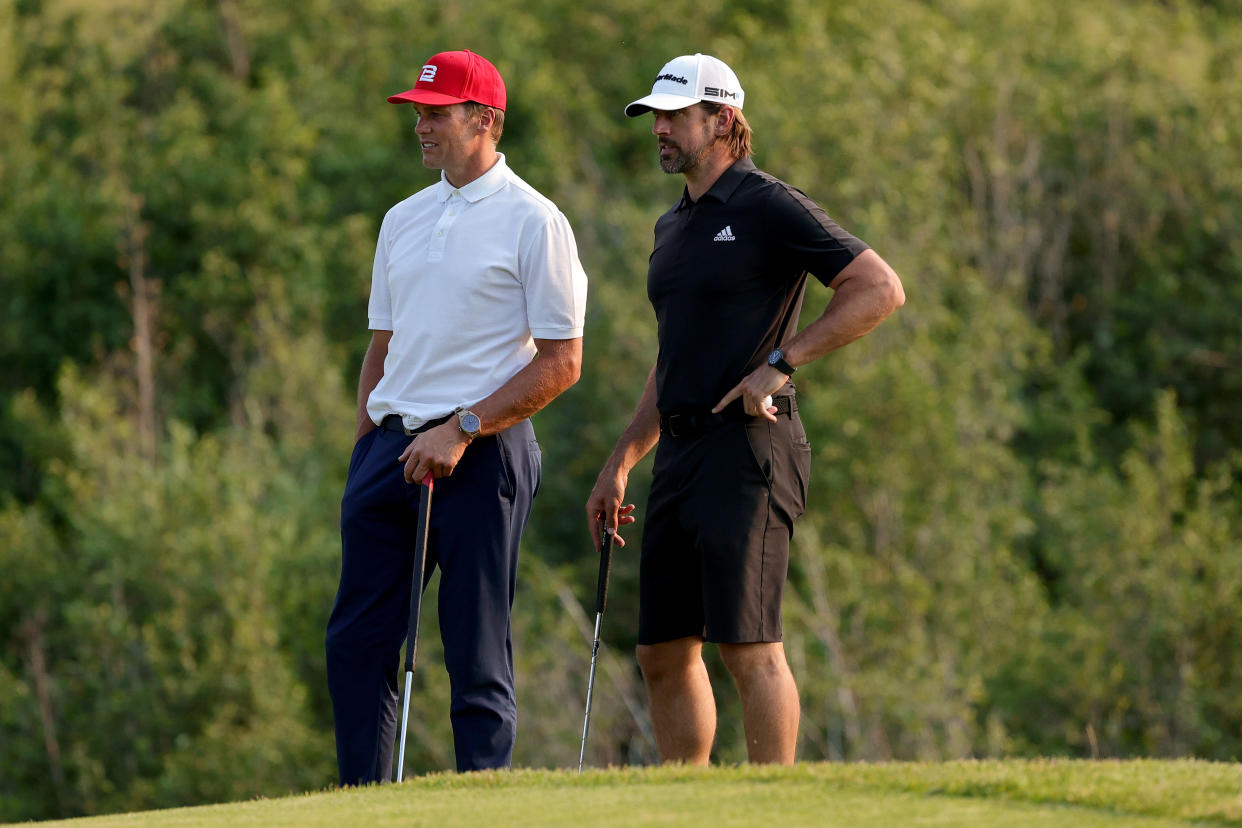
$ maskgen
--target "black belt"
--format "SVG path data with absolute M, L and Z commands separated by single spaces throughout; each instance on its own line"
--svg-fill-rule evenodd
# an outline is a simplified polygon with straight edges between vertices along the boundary
M 380 424 L 380 428 L 389 431 L 401 433 L 407 436 L 412 436 L 431 429 L 448 421 L 454 415 L 450 414 L 424 423 L 412 430 L 405 428 L 402 416 L 397 414 L 389 414 L 384 417 Z
M 727 423 L 757 419 L 745 413 L 740 403 L 735 403 L 718 413 L 707 411 L 685 411 L 660 415 L 660 428 L 662 433 L 675 438 L 695 436 L 716 428 Z M 772 405 L 776 408 L 776 415 L 792 415 L 797 409 L 796 402 L 792 394 L 774 397 Z

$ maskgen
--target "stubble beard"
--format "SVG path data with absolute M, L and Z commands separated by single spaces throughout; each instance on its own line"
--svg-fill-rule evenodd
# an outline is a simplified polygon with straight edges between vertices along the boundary
M 659 161 L 661 169 L 668 174 L 679 174 L 693 171 L 701 162 L 717 139 L 714 137 L 710 137 L 697 147 L 687 150 L 677 143 L 670 141 L 660 142 L 659 147 L 671 147 L 677 150 L 677 155 L 667 159 L 661 157 Z

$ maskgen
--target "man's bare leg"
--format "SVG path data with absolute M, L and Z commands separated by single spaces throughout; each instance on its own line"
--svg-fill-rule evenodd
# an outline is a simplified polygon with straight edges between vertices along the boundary
M 716 710 L 709 677 L 701 655 L 703 642 L 699 637 L 688 637 L 658 644 L 637 646 L 637 657 L 647 688 L 657 748 L 662 762 L 681 762 L 697 765 L 708 765 L 716 727 Z
M 789 765 L 794 764 L 800 713 L 800 703 L 796 685 L 786 661 L 782 643 L 719 644 L 722 659 L 734 680 L 740 694 L 749 760 L 753 763 L 771 763 Z

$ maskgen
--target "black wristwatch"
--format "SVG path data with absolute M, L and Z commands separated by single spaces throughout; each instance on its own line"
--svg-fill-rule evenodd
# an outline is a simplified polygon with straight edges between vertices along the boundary
M 774 367 L 786 375 L 791 376 L 794 374 L 796 369 L 785 360 L 783 351 L 778 347 L 773 350 L 767 358 L 767 362 L 770 366 Z
M 481 428 L 481 420 L 476 414 L 462 407 L 458 407 L 454 412 L 458 417 L 460 429 L 472 440 L 479 435 Z

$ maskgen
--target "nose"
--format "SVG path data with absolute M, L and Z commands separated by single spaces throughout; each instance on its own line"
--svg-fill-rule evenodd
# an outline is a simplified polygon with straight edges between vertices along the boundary
M 419 117 L 416 122 L 415 130 L 416 134 L 427 134 L 429 131 L 429 122 L 421 117 Z
M 657 112 L 654 117 L 652 133 L 657 136 L 669 134 L 669 119 L 667 115 L 663 113 Z

